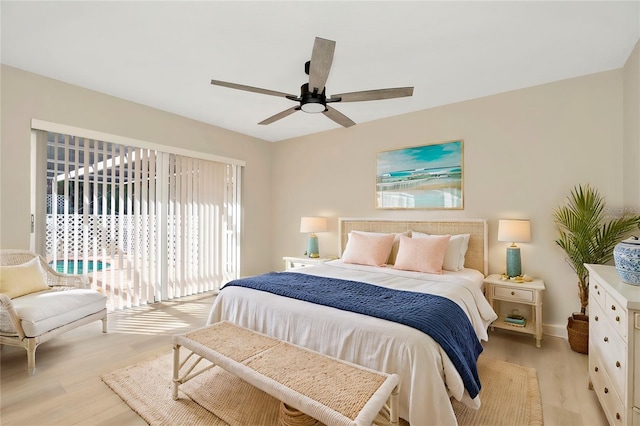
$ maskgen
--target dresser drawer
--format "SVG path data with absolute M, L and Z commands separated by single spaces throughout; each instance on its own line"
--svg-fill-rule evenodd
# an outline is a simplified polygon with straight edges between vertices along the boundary
M 624 399 L 626 399 L 627 359 L 627 345 L 613 328 L 605 314 L 603 314 L 599 306 L 594 306 L 590 316 L 594 316 L 590 324 L 590 346 L 592 346 L 600 358 L 601 366 L 606 369 L 607 373 L 615 387 L 618 394 Z
M 634 363 L 636 370 L 633 375 L 631 387 L 633 393 L 633 404 L 636 410 L 640 413 L 640 372 L 638 372 L 638 368 L 640 368 L 640 313 L 635 313 L 634 316 L 635 321 L 635 326 L 633 330 L 635 344 L 635 348 L 628 348 L 632 351 L 631 355 L 630 355 Z
M 512 300 L 522 302 L 534 302 L 534 291 L 526 289 L 516 289 L 497 286 L 493 286 L 493 296 L 500 299 L 505 300 Z
M 625 309 L 608 293 L 606 293 L 605 298 L 605 304 L 602 306 L 606 314 L 614 328 L 626 341 L 627 337 L 627 313 Z
M 606 302 L 605 298 L 606 296 L 606 292 L 602 284 L 598 280 L 596 276 L 590 276 L 589 287 L 589 295 L 592 296 L 599 305 L 604 307 Z
M 626 424 L 626 411 L 621 399 L 617 393 L 609 376 L 601 361 L 599 353 L 591 353 L 591 350 L 589 354 L 590 362 L 590 370 L 589 374 L 591 378 L 594 389 L 599 399 L 607 417 L 611 425 L 622 425 Z

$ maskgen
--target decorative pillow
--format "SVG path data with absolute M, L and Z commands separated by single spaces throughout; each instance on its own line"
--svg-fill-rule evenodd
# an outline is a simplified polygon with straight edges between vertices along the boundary
M 46 283 L 45 276 L 38 258 L 34 258 L 30 261 L 20 265 L 10 266 L 0 266 L 0 293 L 4 293 L 10 298 L 14 298 L 35 292 L 50 289 Z
M 465 259 L 466 253 L 468 249 L 470 237 L 470 234 L 460 234 L 455 237 L 462 236 L 463 240 L 463 243 L 461 244 L 460 251 L 458 266 L 458 270 L 460 270 L 464 269 Z
M 342 259 L 346 263 L 361 264 L 375 266 L 383 266 L 388 261 L 395 238 L 395 234 L 384 234 L 378 235 L 371 233 L 365 233 L 357 231 L 352 231 L 349 236 Z
M 437 274 L 442 274 L 442 268 L 450 237 L 449 235 L 439 236 L 426 236 L 418 238 L 401 237 L 399 249 L 394 268 L 398 269 L 414 271 Z
M 465 257 L 470 237 L 470 234 L 459 234 L 451 236 L 443 264 L 443 269 L 450 271 L 458 271 L 464 269 Z M 413 231 L 412 234 L 412 238 L 422 238 L 430 235 L 428 234 Z
M 389 257 L 386 263 L 389 265 L 393 265 L 396 259 L 400 241 L 400 237 L 403 235 L 410 237 L 412 232 L 409 229 L 408 231 L 392 234 L 395 235 L 394 240 Z M 383 233 L 360 231 L 353 231 L 349 233 L 349 237 L 353 232 L 364 235 L 376 235 L 381 236 L 386 235 L 390 235 L 390 233 Z

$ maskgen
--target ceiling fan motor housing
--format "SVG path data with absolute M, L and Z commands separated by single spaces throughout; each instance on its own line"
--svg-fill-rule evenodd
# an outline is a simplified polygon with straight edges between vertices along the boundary
M 326 97 L 324 87 L 321 93 L 314 91 L 309 91 L 309 85 L 310 84 L 306 83 L 301 86 L 300 105 L 301 109 L 305 112 L 312 113 L 318 113 L 326 111 Z

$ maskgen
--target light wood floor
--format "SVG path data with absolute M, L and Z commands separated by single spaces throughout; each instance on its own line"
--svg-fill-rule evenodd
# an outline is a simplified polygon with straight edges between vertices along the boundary
M 26 370 L 26 354 L 23 349 L 4 346 L 1 353 L 1 399 L 0 422 L 3 426 L 18 425 L 142 425 L 147 424 L 99 379 L 103 373 L 171 351 L 171 335 L 204 325 L 214 296 L 206 295 L 187 298 L 178 302 L 167 302 L 110 314 L 108 334 L 102 334 L 100 321 L 81 327 L 40 346 L 36 354 L 37 373 L 30 377 Z M 537 369 L 542 396 L 544 420 L 546 425 L 578 426 L 583 425 L 607 425 L 606 420 L 593 391 L 587 389 L 587 356 L 572 352 L 566 340 L 545 336 L 541 349 L 537 349 L 533 338 L 501 330 L 490 333 L 490 341 L 485 344 L 485 355 Z

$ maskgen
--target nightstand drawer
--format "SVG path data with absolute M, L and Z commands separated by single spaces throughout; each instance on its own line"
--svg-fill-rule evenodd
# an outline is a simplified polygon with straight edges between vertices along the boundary
M 493 296 L 505 300 L 511 300 L 524 301 L 534 303 L 534 291 L 525 289 L 518 289 L 496 286 L 494 288 Z
M 298 257 L 286 256 L 282 258 L 285 264 L 285 270 L 310 266 L 317 265 L 328 261 L 338 259 L 335 257 L 322 257 L 316 258 L 302 257 Z

